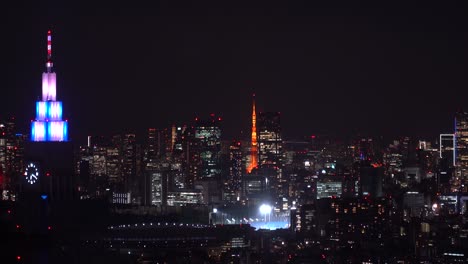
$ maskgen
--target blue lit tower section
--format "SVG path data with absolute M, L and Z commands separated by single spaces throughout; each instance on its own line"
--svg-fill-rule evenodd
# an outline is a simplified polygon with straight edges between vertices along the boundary
M 47 55 L 46 72 L 43 73 L 42 78 L 42 100 L 36 102 L 36 118 L 31 124 L 31 141 L 39 142 L 48 141 L 68 141 L 68 126 L 67 121 L 62 120 L 62 101 L 56 101 L 56 74 L 53 70 L 53 65 L 51 57 L 52 53 L 52 46 L 51 31 L 49 30 L 47 34 Z

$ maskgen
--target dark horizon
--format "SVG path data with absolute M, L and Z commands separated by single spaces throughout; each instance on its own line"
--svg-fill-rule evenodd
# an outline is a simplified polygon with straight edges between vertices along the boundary
M 2 78 L 6 80 L 0 112 L 1 117 L 15 116 L 20 132 L 28 132 L 29 120 L 34 119 L 34 102 L 41 92 L 41 74 L 45 70 L 47 29 L 53 32 L 53 59 L 58 80 L 57 96 L 64 104 L 64 117 L 69 120 L 71 140 L 85 142 L 86 136 L 134 131 L 139 137 L 148 127 L 164 128 L 174 124 L 188 124 L 197 116 L 202 118 L 214 113 L 223 117 L 223 138 L 248 138 L 250 132 L 251 94 L 256 93 L 258 111 L 280 111 L 284 138 L 296 138 L 321 133 L 345 136 L 357 132 L 367 135 L 394 137 L 409 135 L 427 139 L 436 139 L 440 133 L 453 133 L 453 119 L 458 108 L 468 109 L 466 101 L 468 81 L 465 74 L 468 67 L 466 21 L 464 9 L 446 4 L 419 6 L 415 4 L 400 6 L 375 3 L 371 6 L 338 6 L 310 5 L 300 2 L 287 5 L 251 6 L 244 8 L 223 3 L 211 4 L 198 3 L 181 7 L 161 3 L 158 8 L 114 8 L 89 10 L 83 7 L 8 8 L 2 30 L 8 37 L 4 43 L 7 50 Z

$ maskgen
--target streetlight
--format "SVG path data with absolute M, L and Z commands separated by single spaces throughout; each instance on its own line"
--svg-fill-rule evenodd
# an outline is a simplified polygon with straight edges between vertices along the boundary
M 259 208 L 260 213 L 264 215 L 265 222 L 266 224 L 267 220 L 266 215 L 271 213 L 272 209 L 272 207 L 271 206 L 266 204 L 262 204 Z
M 213 208 L 211 213 L 210 211 L 209 213 L 209 224 L 211 225 L 215 225 L 217 221 L 217 216 L 216 218 L 218 210 L 217 208 Z

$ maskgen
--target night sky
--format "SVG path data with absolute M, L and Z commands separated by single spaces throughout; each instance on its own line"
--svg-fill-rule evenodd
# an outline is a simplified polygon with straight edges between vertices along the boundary
M 141 135 L 149 127 L 163 128 L 175 124 L 189 123 L 197 116 L 202 118 L 214 113 L 223 117 L 223 138 L 246 137 L 250 131 L 251 95 L 256 92 L 258 111 L 281 111 L 284 136 L 289 138 L 324 133 L 343 135 L 355 133 L 393 137 L 407 135 L 435 139 L 439 133 L 452 133 L 454 112 L 459 108 L 468 109 L 468 56 L 467 9 L 462 6 L 448 6 L 447 1 L 439 1 L 436 6 L 422 1 L 420 5 L 397 4 L 389 5 L 344 5 L 331 1 L 329 6 L 305 4 L 312 1 L 291 1 L 287 4 L 232 5 L 227 3 L 196 1 L 191 4 L 179 5 L 156 3 L 147 8 L 70 6 L 8 7 L 1 24 L 3 54 L 0 117 L 15 115 L 21 132 L 28 132 L 30 120 L 35 116 L 35 100 L 41 95 L 41 74 L 45 70 L 46 52 L 46 31 L 51 28 L 53 35 L 53 60 L 58 80 L 57 95 L 64 105 L 64 116 L 69 119 L 72 140 L 84 142 L 86 135 L 135 131 Z

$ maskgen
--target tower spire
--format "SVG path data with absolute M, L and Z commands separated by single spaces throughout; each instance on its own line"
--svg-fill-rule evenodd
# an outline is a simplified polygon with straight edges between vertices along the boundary
M 51 30 L 48 30 L 47 35 L 47 64 L 46 62 L 47 72 L 50 73 L 52 72 L 53 63 L 52 60 L 52 43 Z
M 51 57 L 52 53 L 52 45 L 51 30 L 47 30 L 47 54 L 46 71 L 42 73 L 42 100 L 36 102 L 36 116 L 35 120 L 31 122 L 31 141 L 37 142 L 40 141 L 68 141 L 68 125 L 67 120 L 62 120 L 62 102 L 56 100 L 56 74 L 53 70 L 53 65 Z
M 252 99 L 253 100 L 252 113 L 252 124 L 251 145 L 251 151 L 250 164 L 247 170 L 250 174 L 252 170 L 257 167 L 258 163 L 257 158 L 258 155 L 257 144 L 256 121 L 256 115 L 255 96 L 255 92 Z

